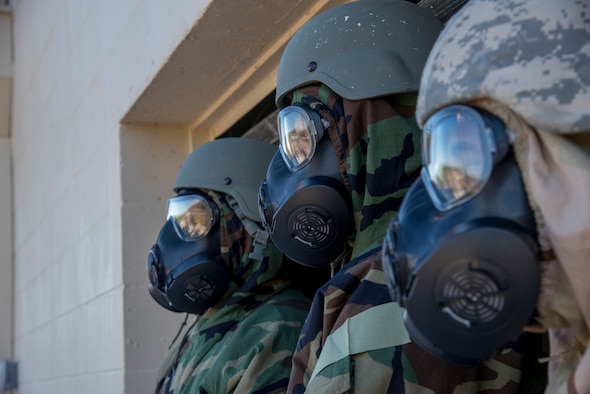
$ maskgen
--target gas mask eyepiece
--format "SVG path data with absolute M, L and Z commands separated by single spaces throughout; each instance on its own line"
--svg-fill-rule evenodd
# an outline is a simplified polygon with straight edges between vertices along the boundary
M 390 224 L 382 249 L 383 266 L 392 298 L 404 308 L 403 318 L 411 338 L 427 352 L 444 360 L 461 365 L 476 365 L 488 359 L 517 339 L 534 314 L 540 287 L 540 274 L 534 216 L 527 199 L 519 169 L 507 142 L 503 123 L 490 115 L 465 106 L 452 106 L 435 114 L 425 136 L 424 176 L 414 183 L 404 198 L 397 219 Z
M 497 118 L 480 110 L 465 105 L 452 105 L 439 111 L 429 118 L 424 127 L 422 146 L 423 167 L 421 173 L 422 178 L 434 205 L 441 211 L 445 211 L 467 201 L 477 195 L 485 185 L 491 175 L 494 165 L 505 156 L 509 148 L 506 132 L 501 121 Z
M 319 114 L 305 106 L 301 105 L 293 105 L 283 108 L 277 115 L 277 121 L 279 140 L 279 150 L 284 161 L 290 171 L 295 172 L 302 168 L 310 162 L 315 152 L 318 141 L 322 139 L 327 122 L 320 117 Z
M 167 219 L 171 219 L 175 230 L 180 239 L 184 241 L 195 241 L 206 236 L 215 224 L 219 215 L 217 207 L 205 197 L 199 194 L 188 194 L 174 197 L 169 199 L 167 205 Z

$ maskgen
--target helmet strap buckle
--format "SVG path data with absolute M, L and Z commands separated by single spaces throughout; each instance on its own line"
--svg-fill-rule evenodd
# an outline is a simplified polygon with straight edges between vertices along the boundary
M 263 259 L 262 251 L 266 248 L 269 236 L 269 233 L 261 228 L 256 222 L 246 217 L 235 198 L 227 194 L 226 200 L 231 208 L 236 214 L 243 224 L 247 232 L 254 238 L 253 243 L 253 248 L 248 257 L 255 260 L 262 261 Z
M 256 232 L 254 236 L 253 247 L 253 251 L 249 254 L 249 258 L 260 261 L 264 260 L 263 259 L 262 251 L 266 248 L 268 239 L 269 237 L 269 233 L 259 228 Z

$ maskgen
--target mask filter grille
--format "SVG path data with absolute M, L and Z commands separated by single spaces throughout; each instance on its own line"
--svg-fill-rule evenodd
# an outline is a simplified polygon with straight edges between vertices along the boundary
M 295 212 L 291 219 L 291 223 L 290 227 L 292 231 L 293 238 L 311 247 L 321 247 L 328 239 L 333 232 L 332 229 L 332 221 L 328 218 L 313 210 L 305 208 Z
M 192 302 L 197 302 L 207 300 L 212 296 L 215 290 L 215 285 L 210 281 L 203 275 L 193 275 L 186 283 L 184 289 L 184 297 L 188 300 Z
M 443 287 L 442 294 L 443 299 L 441 303 L 442 311 L 449 315 L 455 320 L 468 327 L 476 326 L 488 323 L 494 320 L 499 316 L 503 309 L 506 301 L 505 296 L 505 291 L 498 283 L 492 275 L 486 271 L 474 267 L 470 264 L 461 264 L 451 273 Z

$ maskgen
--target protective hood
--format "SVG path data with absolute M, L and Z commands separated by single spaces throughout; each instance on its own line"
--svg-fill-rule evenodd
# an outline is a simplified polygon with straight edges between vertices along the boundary
M 590 377 L 586 374 L 572 374 L 572 370 L 586 371 L 590 369 L 590 354 L 588 350 L 590 318 L 590 209 L 590 111 L 590 6 L 586 0 L 540 0 L 534 1 L 512 0 L 471 0 L 448 22 L 431 53 L 422 76 L 417 116 L 421 126 L 437 110 L 451 104 L 461 103 L 481 107 L 501 118 L 516 135 L 514 149 L 531 205 L 535 211 L 542 254 L 542 287 L 538 305 L 541 324 L 549 329 L 551 350 L 549 392 L 555 392 L 567 384 L 575 384 L 576 392 L 590 392 Z
M 583 132 L 590 130 L 590 115 L 588 111 L 590 76 L 590 45 L 588 41 L 590 19 L 588 2 L 581 0 L 564 0 L 559 2 L 548 0 L 531 1 L 523 0 L 477 0 L 467 2 L 463 7 L 445 26 L 431 52 L 422 75 L 419 100 L 416 111 L 418 121 L 421 126 L 438 109 L 453 103 L 461 103 L 484 98 L 491 98 L 510 108 L 534 128 L 560 134 Z
M 335 151 L 343 181 L 351 196 L 355 227 L 350 239 L 353 245 L 351 259 L 377 246 L 384 235 L 389 221 L 397 212 L 404 194 L 418 176 L 421 160 L 419 145 L 420 139 L 420 131 L 415 121 L 414 114 L 416 95 L 412 93 L 368 100 L 350 100 L 340 97 L 324 85 L 315 85 L 296 90 L 293 95 L 293 103 L 313 105 L 330 124 L 327 130 L 328 137 Z

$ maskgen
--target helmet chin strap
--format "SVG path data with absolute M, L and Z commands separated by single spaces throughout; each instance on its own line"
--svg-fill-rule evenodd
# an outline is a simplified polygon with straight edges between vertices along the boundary
M 226 200 L 231 208 L 236 214 L 243 224 L 247 233 L 254 238 L 253 243 L 253 250 L 249 253 L 249 258 L 260 261 L 264 260 L 263 259 L 262 251 L 266 248 L 269 236 L 269 233 L 261 228 L 256 222 L 246 217 L 236 200 L 231 195 L 226 195 Z

